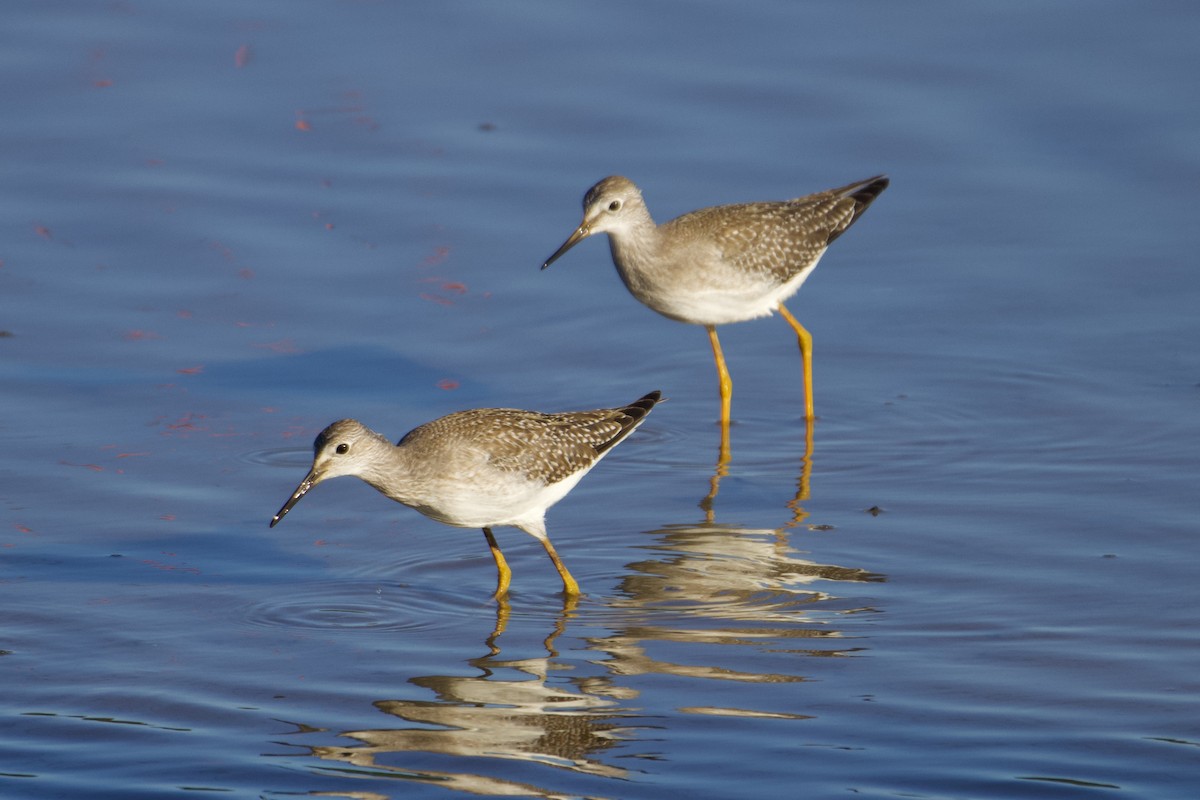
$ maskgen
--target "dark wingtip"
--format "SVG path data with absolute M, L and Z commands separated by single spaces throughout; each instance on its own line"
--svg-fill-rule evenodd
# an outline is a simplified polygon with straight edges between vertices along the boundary
M 888 175 L 881 174 L 851 186 L 847 196 L 853 197 L 860 206 L 860 213 L 882 193 L 891 184 Z
M 644 418 L 654 407 L 658 403 L 664 400 L 661 390 L 655 390 L 648 393 L 622 409 L 626 414 L 636 420 Z
M 849 221 L 839 229 L 832 232 L 826 244 L 831 244 L 855 223 L 868 208 L 890 184 L 888 175 L 883 174 L 834 190 L 833 194 L 841 198 L 848 198 L 854 201 L 854 208 L 853 215 Z
M 625 415 L 626 419 L 621 421 L 621 430 L 608 441 L 596 447 L 597 454 L 601 454 L 610 449 L 622 441 L 637 428 L 654 407 L 663 400 L 661 391 L 654 390 L 626 406 L 616 409 Z

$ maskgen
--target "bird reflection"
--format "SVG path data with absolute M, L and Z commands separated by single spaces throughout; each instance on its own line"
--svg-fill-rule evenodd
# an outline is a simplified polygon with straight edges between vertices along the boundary
M 793 672 L 765 673 L 738 672 L 723 665 L 686 665 L 655 658 L 648 654 L 648 643 L 666 642 L 736 644 L 758 643 L 772 652 L 827 657 L 848 655 L 862 648 L 847 643 L 835 622 L 846 614 L 871 612 L 876 609 L 843 600 L 834 593 L 842 583 L 884 582 L 885 576 L 860 568 L 818 563 L 798 557 L 790 544 L 788 530 L 798 526 L 809 516 L 802 504 L 810 498 L 814 437 L 814 419 L 804 419 L 803 445 L 794 495 L 784 504 L 791 516 L 776 529 L 755 529 L 717 524 L 715 510 L 721 479 L 729 474 L 731 455 L 728 426 L 721 427 L 717 459 L 706 496 L 699 503 L 706 516 L 701 524 L 668 526 L 653 532 L 660 539 L 648 548 L 659 556 L 628 565 L 629 574 L 620 585 L 625 597 L 616 605 L 646 613 L 629 615 L 630 625 L 592 644 L 614 655 L 609 667 L 620 674 L 658 673 L 757 682 L 791 682 L 805 680 Z M 751 711 L 725 709 L 723 713 L 760 713 Z
M 837 620 L 849 614 L 874 612 L 875 608 L 836 596 L 839 585 L 885 581 L 886 577 L 860 568 L 818 563 L 797 556 L 784 529 L 755 529 L 708 523 L 669 526 L 654 532 L 658 542 L 647 547 L 656 557 L 627 565 L 629 574 L 620 584 L 624 597 L 613 604 L 626 610 L 625 626 L 590 644 L 612 655 L 606 666 L 619 675 L 657 673 L 691 677 L 757 682 L 798 682 L 806 679 L 794 671 L 798 662 L 791 658 L 779 659 L 781 672 L 748 672 L 731 669 L 726 658 L 707 665 L 676 663 L 649 655 L 658 643 L 751 645 L 771 654 L 835 657 L 849 655 L 863 648 L 850 642 L 837 627 Z M 685 652 L 704 652 L 692 647 Z
M 578 604 L 578 595 L 563 594 L 563 605 L 561 613 L 557 616 L 555 624 L 543 642 L 546 651 L 552 657 L 557 656 L 558 652 L 554 647 L 554 640 L 565 631 L 567 621 L 572 615 Z M 511 605 L 507 596 L 497 598 L 496 617 L 492 633 L 487 638 L 485 643 L 489 649 L 489 656 L 495 656 L 500 653 L 499 638 L 506 630 L 511 613 Z
M 786 618 L 795 621 L 794 606 L 828 601 L 835 596 L 818 587 L 827 582 L 881 582 L 884 576 L 860 568 L 821 564 L 796 557 L 787 535 L 783 530 L 746 528 L 726 525 L 704 523 L 695 525 L 673 525 L 653 532 L 660 540 L 647 548 L 665 555 L 661 558 L 642 561 L 627 565 L 633 573 L 622 580 L 622 590 L 640 605 L 675 602 L 683 598 L 704 604 L 706 613 L 720 613 L 718 606 L 729 605 L 731 615 L 758 618 L 765 609 L 759 604 L 747 605 L 747 601 L 765 594 L 789 599 Z
M 627 770 L 605 764 L 596 757 L 622 740 L 624 714 L 617 709 L 617 698 L 623 693 L 603 676 L 577 680 L 566 686 L 561 680 L 546 680 L 555 669 L 554 640 L 564 629 L 574 609 L 569 603 L 553 622 L 545 637 L 546 656 L 512 659 L 501 659 L 500 639 L 512 611 L 503 602 L 494 629 L 485 642 L 489 654 L 468 661 L 478 675 L 434 675 L 409 678 L 409 683 L 432 693 L 432 699 L 392 699 L 375 701 L 374 708 L 388 716 L 391 726 L 341 732 L 342 736 L 357 742 L 349 746 L 311 746 L 311 755 L 366 770 L 395 773 L 397 777 L 433 782 L 442 787 L 473 794 L 559 797 L 558 793 L 537 786 L 474 772 L 439 772 L 390 766 L 379 758 L 393 753 L 420 752 L 446 756 L 517 760 L 605 778 L 625 778 Z
M 800 461 L 800 469 L 795 496 L 786 504 L 793 514 L 790 521 L 785 523 L 785 527 L 797 527 L 807 518 L 808 512 L 800 505 L 810 498 L 812 462 L 814 438 L 814 420 L 807 417 L 804 421 L 804 446 Z M 707 523 L 715 523 L 715 500 L 719 493 L 721 479 L 728 475 L 731 458 L 728 426 L 722 424 L 717 459 L 709 484 L 709 491 L 699 504 L 705 515 Z

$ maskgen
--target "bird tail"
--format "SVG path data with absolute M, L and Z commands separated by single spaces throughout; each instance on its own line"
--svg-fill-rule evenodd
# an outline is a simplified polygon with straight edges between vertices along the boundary
M 596 448 L 598 453 L 604 453 L 619 443 L 636 429 L 655 406 L 664 399 L 660 390 L 655 390 L 624 407 L 617 409 L 623 416 L 620 431 L 609 440 Z
M 852 199 L 855 204 L 852 217 L 848 223 L 829 238 L 830 243 L 847 230 L 866 210 L 874 201 L 889 185 L 889 178 L 885 175 L 879 175 L 871 178 L 829 191 L 828 194 L 840 199 L 845 198 Z

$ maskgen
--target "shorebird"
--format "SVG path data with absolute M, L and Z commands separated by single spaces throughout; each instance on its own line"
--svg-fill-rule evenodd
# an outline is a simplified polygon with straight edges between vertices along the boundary
M 542 544 L 562 579 L 565 595 L 578 596 L 579 586 L 561 561 L 546 532 L 544 517 L 547 509 L 565 496 L 599 460 L 637 428 L 662 397 L 656 390 L 625 406 L 578 412 L 544 413 L 513 409 L 484 408 L 456 412 L 413 429 L 396 444 L 351 418 L 332 423 L 315 438 L 313 466 L 270 523 L 273 528 L 313 487 L 327 479 L 347 475 L 356 476 L 390 498 L 440 522 L 457 527 L 482 528 L 498 569 L 496 600 L 508 592 L 511 573 L 491 529 L 506 524 L 530 534 Z
M 581 240 L 598 233 L 608 233 L 612 258 L 625 287 L 641 302 L 670 319 L 706 327 L 719 377 L 722 431 L 727 434 L 733 388 L 716 332 L 719 325 L 780 313 L 797 334 L 801 353 L 807 420 L 814 419 L 811 360 L 811 335 L 782 303 L 798 291 L 830 244 L 847 230 L 888 186 L 888 178 L 882 175 L 791 200 L 715 206 L 692 211 L 658 226 L 651 217 L 638 187 L 626 177 L 608 176 L 590 188 L 583 199 L 583 222 L 541 267 L 545 269 Z

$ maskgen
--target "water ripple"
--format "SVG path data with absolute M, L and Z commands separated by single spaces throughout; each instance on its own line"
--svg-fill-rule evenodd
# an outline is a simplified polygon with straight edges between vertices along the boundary
M 473 610 L 453 596 L 428 591 L 416 592 L 397 590 L 359 581 L 331 581 L 297 587 L 286 595 L 272 597 L 245 610 L 244 619 L 250 625 L 269 628 L 288 627 L 329 631 L 355 631 L 364 630 L 405 631 L 426 630 L 441 624 L 448 615 L 468 616 Z
M 270 466 L 285 467 L 297 467 L 306 468 L 311 466 L 312 456 L 311 447 L 290 447 L 288 448 L 270 448 L 254 450 L 238 454 L 237 458 L 246 463 Z

